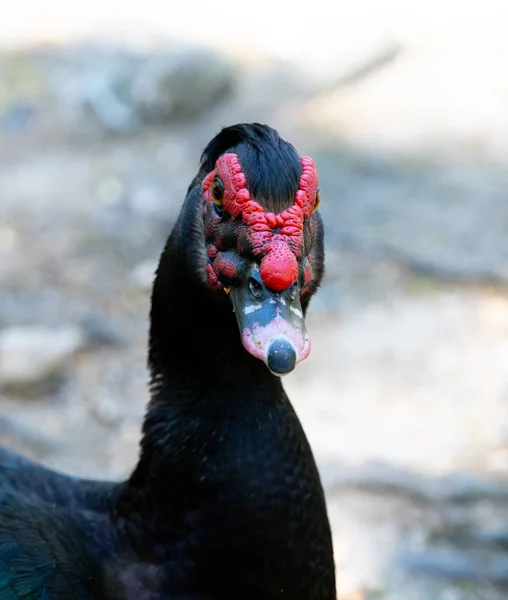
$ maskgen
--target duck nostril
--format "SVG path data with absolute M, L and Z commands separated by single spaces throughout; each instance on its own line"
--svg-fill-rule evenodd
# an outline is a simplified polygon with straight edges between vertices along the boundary
M 261 299 L 263 295 L 263 288 L 261 284 L 255 279 L 251 277 L 250 277 L 248 281 L 248 283 L 249 289 L 253 297 L 257 299 Z

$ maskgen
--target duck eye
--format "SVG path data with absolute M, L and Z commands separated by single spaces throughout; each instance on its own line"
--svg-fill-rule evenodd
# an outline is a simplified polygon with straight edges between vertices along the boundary
M 317 211 L 318 207 L 319 209 L 320 201 L 320 190 L 318 189 L 316 193 L 316 197 L 313 209 L 313 212 Z
M 224 185 L 220 179 L 216 178 L 213 183 L 211 193 L 212 191 L 212 197 L 214 202 L 218 207 L 222 207 L 223 203 L 224 189 Z

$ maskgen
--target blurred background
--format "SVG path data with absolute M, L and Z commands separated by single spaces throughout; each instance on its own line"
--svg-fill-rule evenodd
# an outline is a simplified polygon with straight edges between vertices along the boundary
M 312 302 L 308 323 L 313 343 L 313 354 L 285 383 L 316 453 L 325 486 L 334 532 L 339 593 L 344 600 L 500 600 L 508 594 L 508 49 L 504 2 L 357 0 L 353 2 L 211 2 L 17 0 L 3 10 L 0 35 L 0 442 L 67 473 L 96 477 L 125 478 L 136 458 L 140 425 L 147 397 L 146 351 L 150 285 L 158 255 L 177 214 L 206 142 L 224 125 L 253 120 L 268 123 L 318 164 L 327 237 L 326 283 Z

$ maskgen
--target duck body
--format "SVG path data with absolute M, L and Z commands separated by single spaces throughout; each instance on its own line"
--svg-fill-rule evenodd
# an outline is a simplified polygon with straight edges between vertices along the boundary
M 268 263 L 231 248 L 250 246 L 238 228 L 235 232 L 225 216 L 203 200 L 207 174 L 228 149 L 243 149 L 259 168 L 264 161 L 258 157 L 265 144 L 275 156 L 283 142 L 272 129 L 256 125 L 225 129 L 206 149 L 199 174 L 191 185 L 181 213 L 161 257 L 152 294 L 150 342 L 151 398 L 144 423 L 139 461 L 128 481 L 117 483 L 82 480 L 55 473 L 7 451 L 0 452 L 0 598 L 52 600 L 56 598 L 171 600 L 276 600 L 331 600 L 336 598 L 332 543 L 324 496 L 316 464 L 301 426 L 280 381 L 248 348 L 250 331 L 259 332 L 260 324 L 270 329 L 275 302 L 277 324 L 284 320 L 284 307 L 294 307 L 277 340 L 284 359 L 270 362 L 274 336 L 266 342 L 265 362 L 276 369 L 294 366 L 295 358 L 306 351 L 296 329 L 322 276 L 322 230 L 315 234 L 315 281 L 295 299 L 294 288 L 305 284 L 293 281 L 293 295 L 284 296 L 286 288 L 275 291 L 265 285 L 258 266 Z M 222 235 L 206 229 L 210 209 Z M 292 153 L 287 178 L 291 185 L 291 168 L 300 176 Z M 243 293 L 243 281 L 248 281 L 253 297 Z M 220 252 L 206 250 L 209 239 Z M 256 310 L 259 315 L 253 326 L 249 319 Z M 265 343 L 261 335 L 255 348 Z

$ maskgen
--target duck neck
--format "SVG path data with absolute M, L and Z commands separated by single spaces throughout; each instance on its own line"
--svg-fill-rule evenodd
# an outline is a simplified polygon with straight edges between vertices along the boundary
M 242 346 L 237 323 L 228 296 L 207 288 L 196 270 L 203 267 L 199 245 L 203 238 L 196 235 L 192 212 L 184 207 L 182 216 L 175 226 L 161 258 L 152 294 L 149 360 L 151 375 L 151 397 L 144 423 L 140 459 L 128 485 L 128 497 L 136 499 L 138 512 L 142 510 L 144 525 L 151 524 L 157 532 L 162 533 L 161 523 L 175 523 L 176 494 L 182 499 L 181 510 L 185 509 L 186 498 L 199 496 L 197 489 L 203 481 L 210 485 L 211 471 L 206 471 L 206 465 L 220 460 L 228 444 L 223 440 L 239 440 L 247 429 L 252 436 L 252 426 L 260 429 L 273 411 L 277 412 L 287 401 L 279 378 L 270 373 L 263 362 L 251 356 Z M 241 473 L 241 456 L 233 468 Z M 222 468 L 218 479 L 228 479 Z M 166 511 L 171 513 L 171 519 L 167 519 Z

